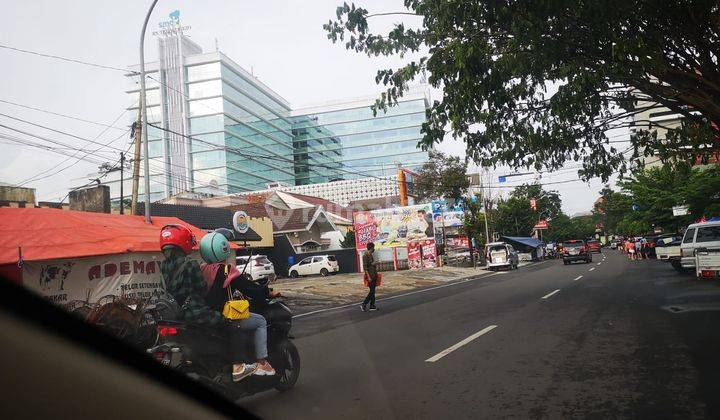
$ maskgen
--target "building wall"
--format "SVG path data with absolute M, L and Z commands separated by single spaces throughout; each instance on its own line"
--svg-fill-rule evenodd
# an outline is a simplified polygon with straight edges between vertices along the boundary
M 96 187 L 71 191 L 69 194 L 70 210 L 104 213 L 110 213 L 110 194 L 108 186 L 101 185 Z
M 324 199 L 338 204 L 344 206 L 348 206 L 352 203 L 361 200 L 384 199 L 380 202 L 387 203 L 386 197 L 397 197 L 398 190 L 397 181 L 397 175 L 377 178 L 371 177 L 314 184 L 291 186 L 283 186 L 271 189 L 266 189 L 245 193 L 241 193 L 241 195 L 248 195 L 269 192 L 274 190 L 301 194 Z M 386 208 L 392 206 L 387 205 L 379 207 L 372 208 Z M 399 204 L 399 198 L 395 200 Z
M 683 117 L 667 108 L 662 107 L 641 112 L 635 115 L 631 132 L 639 130 L 647 130 L 651 131 L 655 130 L 659 139 L 665 139 L 668 129 L 672 129 L 679 128 L 682 122 Z M 663 166 L 658 156 L 653 155 L 641 158 L 646 168 Z M 637 106 L 650 106 L 651 102 L 641 101 Z
M 25 204 L 29 207 L 33 207 L 35 204 L 35 189 L 31 188 L 15 187 L 7 185 L 0 185 L 0 201 L 19 204 L 21 203 Z

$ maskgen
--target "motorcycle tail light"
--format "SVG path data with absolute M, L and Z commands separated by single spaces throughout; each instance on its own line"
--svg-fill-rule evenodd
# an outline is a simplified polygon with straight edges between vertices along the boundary
M 158 326 L 158 331 L 161 336 L 173 336 L 178 334 L 178 330 L 174 327 L 163 326 L 159 327 Z

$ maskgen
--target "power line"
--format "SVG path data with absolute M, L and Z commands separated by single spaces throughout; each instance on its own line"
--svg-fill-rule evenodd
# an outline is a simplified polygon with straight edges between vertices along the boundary
M 2 116 L 18 121 L 50 131 L 70 137 L 74 138 L 90 143 L 102 146 L 106 146 L 103 144 L 91 139 L 84 138 L 68 132 L 52 128 L 41 124 L 35 123 L 30 121 L 15 117 L 2 113 L 0 113 L 0 116 Z M 107 146 L 117 151 L 122 151 L 122 149 L 110 146 Z
M 73 156 L 57 164 L 56 165 L 29 178 L 17 185 L 17 186 L 21 186 L 29 182 L 32 182 L 53 176 L 66 170 L 78 163 L 81 159 L 80 157 L 75 160 L 76 161 L 59 170 L 48 175 L 43 175 L 63 164 L 74 157 L 79 152 L 76 152 Z M 110 129 L 118 120 L 124 116 L 127 110 L 125 109 L 115 118 L 111 124 L 106 126 L 99 134 L 94 137 L 93 141 L 98 139 Z M 98 152 L 102 147 L 106 147 L 125 136 L 128 130 L 125 130 L 122 134 L 106 143 L 102 146 L 97 148 L 94 150 L 86 152 L 82 157 Z
M 23 49 L 6 45 L 0 44 L 0 48 L 37 56 L 45 57 L 78 64 L 100 68 L 112 70 L 121 71 L 125 73 L 138 74 L 140 73 L 126 69 L 95 63 L 90 62 L 72 58 L 65 57 L 44 53 Z
M 71 145 L 55 140 L 51 139 L 31 133 L 12 127 L 0 123 L 0 127 L 4 128 L 35 138 L 54 144 L 67 148 L 71 150 L 79 151 L 80 149 Z M 106 159 L 104 156 L 98 156 L 104 159 Z M 60 153 L 63 154 L 65 153 Z
M 62 117 L 78 121 L 105 127 L 111 128 L 117 130 L 126 131 L 128 128 L 119 127 L 85 119 L 65 114 L 63 114 L 48 110 L 39 108 L 10 101 L 6 100 L 0 99 L 0 103 L 4 103 L 15 106 L 36 111 L 41 112 L 48 114 Z
M 26 139 L 22 139 L 18 137 L 11 136 L 4 133 L 0 133 L 0 137 L 14 143 L 36 148 L 48 151 L 65 156 L 71 156 L 66 152 L 61 152 L 62 148 L 56 148 L 49 146 L 33 142 Z M 82 160 L 84 160 L 94 164 L 100 164 L 102 161 L 95 159 L 90 159 L 86 158 Z

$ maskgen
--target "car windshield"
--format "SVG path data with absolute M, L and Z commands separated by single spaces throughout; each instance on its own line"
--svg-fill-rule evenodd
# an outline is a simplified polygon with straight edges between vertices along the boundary
M 4 389 L 0 419 L 99 417 L 213 418 L 195 406 L 221 407 L 213 397 L 230 405 L 219 417 L 243 417 L 242 406 L 261 419 L 720 419 L 720 218 L 720 0 L 305 0 L 132 0 L 4 0 L 0 22 L 0 286 L 17 287 L 73 317 L 66 329 L 44 323 L 45 305 L 27 305 L 27 321 L 55 338 L 71 339 L 82 326 L 102 331 L 102 337 L 79 343 L 93 352 L 94 364 L 84 370 L 71 349 L 29 342 L 30 330 L 5 328 L 19 317 L 0 314 Z M 109 371 L 140 369 L 141 386 Z M 120 353 L 134 354 L 141 362 L 123 363 Z M 680 243 L 661 239 L 687 230 Z M 19 304 L 0 293 L 5 309 Z

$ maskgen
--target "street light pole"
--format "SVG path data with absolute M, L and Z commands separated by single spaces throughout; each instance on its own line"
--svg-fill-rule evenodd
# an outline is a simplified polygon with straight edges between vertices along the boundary
M 142 27 L 139 47 L 140 61 L 140 106 L 142 114 L 142 128 L 141 132 L 143 145 L 144 158 L 144 167 L 145 177 L 144 181 L 145 191 L 145 223 L 151 223 L 150 196 L 149 151 L 147 132 L 147 120 L 146 97 L 145 74 L 144 43 L 145 33 L 150 16 L 158 0 L 153 0 L 147 13 Z

